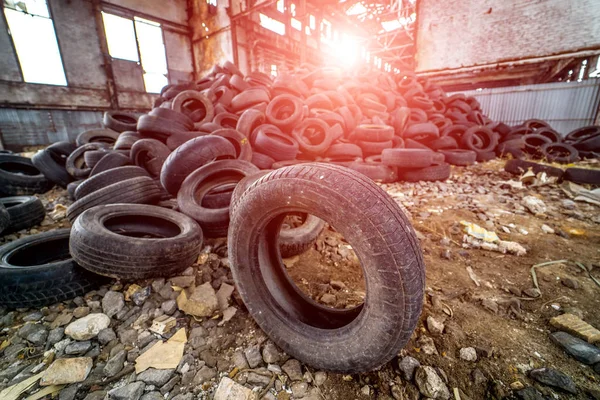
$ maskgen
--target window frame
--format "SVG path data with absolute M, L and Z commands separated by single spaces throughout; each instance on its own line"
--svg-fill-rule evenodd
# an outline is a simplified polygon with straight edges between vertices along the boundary
M 10 28 L 5 12 L 6 7 L 3 2 L 1 6 L 3 22 L 5 23 L 7 33 L 10 38 L 11 47 L 17 62 L 20 78 L 20 82 L 33 85 L 42 85 L 56 87 L 70 87 L 69 80 L 61 48 L 61 42 L 57 33 L 55 22 L 54 20 L 53 11 L 49 0 L 45 0 L 48 11 L 48 18 L 52 23 L 52 27 L 56 41 L 60 61 L 65 80 L 65 85 L 59 84 L 32 82 L 27 82 L 25 79 L 22 64 L 17 52 L 17 48 L 12 34 Z M 25 11 L 13 10 L 29 15 L 33 18 L 47 18 L 40 15 L 26 13 Z

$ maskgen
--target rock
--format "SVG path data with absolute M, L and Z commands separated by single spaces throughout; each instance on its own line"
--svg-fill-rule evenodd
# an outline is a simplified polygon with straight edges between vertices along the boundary
M 415 375 L 415 381 L 421 394 L 432 399 L 449 400 L 450 398 L 450 393 L 446 385 L 433 368 L 428 366 L 421 366 L 417 368 Z
M 317 371 L 314 376 L 314 384 L 317 386 L 322 386 L 325 382 L 327 379 L 327 373 L 323 371 Z
M 43 374 L 40 381 L 40 386 L 60 385 L 85 381 L 91 370 L 93 365 L 93 360 L 88 357 L 80 357 L 78 358 L 65 358 L 55 360 Z
M 102 345 L 106 345 L 117 337 L 113 329 L 109 328 L 108 328 L 101 330 L 98 334 L 98 340 Z
M 11 380 L 21 372 L 24 368 L 28 366 L 29 365 L 20 360 L 17 360 L 17 361 L 11 364 L 3 370 L 0 370 L 0 382 L 6 379 L 6 380 L 10 381 Z
M 127 352 L 125 350 L 121 350 L 108 360 L 105 365 L 103 369 L 104 375 L 108 377 L 114 376 L 122 370 L 127 356 Z
M 445 326 L 444 325 L 443 321 L 440 321 L 431 316 L 428 316 L 426 321 L 427 323 L 427 328 L 431 334 L 439 335 L 442 334 Z
M 560 346 L 569 354 L 574 358 L 583 363 L 589 365 L 600 363 L 600 348 L 599 348 L 569 334 L 564 332 L 559 331 L 550 334 L 551 341 Z
M 196 280 L 194 275 L 190 275 L 192 276 L 178 276 L 170 278 L 171 285 L 176 286 L 182 288 L 186 288 L 194 286 L 196 284 Z
M 163 400 L 165 399 L 163 395 L 160 392 L 156 391 L 151 391 L 153 392 L 149 392 L 143 395 L 140 400 Z
M 332 294 L 326 293 L 321 296 L 320 300 L 323 304 L 330 305 L 334 305 L 336 302 L 336 296 Z
M 525 196 L 522 200 L 522 205 L 528 209 L 532 214 L 536 215 L 541 214 L 545 214 L 547 211 L 547 207 L 543 201 L 534 196 Z
M 258 374 L 254 372 L 249 372 L 247 376 L 247 383 L 251 385 L 262 386 L 260 387 L 265 387 L 270 383 L 270 379 L 267 375 Z
M 499 307 L 496 301 L 489 299 L 483 299 L 482 302 L 482 306 L 486 309 L 490 311 L 495 314 L 497 314 L 498 313 Z
M 292 383 L 290 387 L 292 392 L 292 395 L 296 398 L 302 398 L 307 394 L 308 390 L 308 384 L 305 382 L 298 381 L 293 383 Z
M 594 371 L 599 374 L 600 374 L 600 363 L 597 363 L 594 367 Z
M 260 346 L 252 346 L 244 350 L 244 354 L 250 367 L 251 368 L 255 368 L 261 364 L 262 364 L 263 360 L 259 347 Z
M 168 300 L 164 302 L 163 302 L 161 306 L 161 308 L 165 314 L 170 315 L 172 315 L 177 309 L 177 304 L 175 300 Z
M 65 330 L 63 327 L 58 327 L 53 329 L 49 332 L 47 340 L 47 345 L 52 346 L 60 341 L 64 338 L 64 334 Z
M 541 292 L 536 288 L 528 288 L 523 291 L 523 295 L 524 294 L 529 297 L 533 298 L 537 298 L 541 296 Z
M 283 371 L 287 374 L 292 381 L 301 380 L 302 380 L 302 369 L 301 365 L 299 361 L 294 359 L 289 359 L 282 367 Z
M 167 383 L 160 388 L 160 393 L 164 395 L 165 394 L 171 392 L 176 385 L 181 381 L 181 377 L 179 375 L 175 375 L 174 377 L 170 379 Z
M 477 360 L 477 353 L 475 348 L 471 347 L 466 347 L 468 348 L 461 348 L 459 352 L 459 356 L 462 360 L 474 362 Z
M 432 338 L 425 335 L 423 335 L 417 340 L 417 344 L 420 348 L 423 353 L 427 355 L 437 355 L 439 354 L 434 342 Z
M 218 308 L 218 302 L 215 291 L 210 282 L 203 283 L 203 285 L 196 287 L 188 297 L 184 289 L 177 298 L 178 308 L 185 313 L 191 315 L 201 317 L 210 317 Z
M 73 316 L 76 318 L 82 318 L 86 316 L 90 313 L 90 308 L 86 306 L 81 306 L 83 307 L 78 307 L 73 310 Z
M 136 330 L 134 329 L 126 329 L 128 330 L 123 330 L 119 332 L 119 341 L 125 345 L 127 345 L 134 346 L 138 339 L 138 334 Z
M 84 400 L 103 400 L 106 398 L 107 392 L 105 391 L 94 391 L 94 392 L 87 394 Z
M 220 310 L 223 311 L 228 307 L 230 303 L 230 299 L 234 291 L 234 287 L 226 283 L 222 283 L 219 289 L 216 294 L 218 305 Z
M 137 381 L 118 388 L 113 389 L 108 392 L 108 398 L 115 400 L 139 400 L 142 395 L 144 391 L 145 385 L 143 382 Z
M 364 385 L 360 390 L 362 395 L 365 396 L 369 397 L 371 393 L 370 387 L 368 385 Z
M 420 366 L 420 362 L 414 358 L 409 356 L 405 356 L 399 363 L 399 369 L 402 371 L 404 379 L 410 382 L 413 378 L 415 373 L 416 368 Z
M 532 387 L 527 387 L 527 388 L 520 390 L 515 393 L 517 398 L 521 400 L 546 400 L 546 396 L 545 398 L 536 388 Z
M 254 396 L 253 391 L 237 383 L 228 377 L 224 377 L 220 382 L 218 386 L 214 395 L 214 400 L 253 400 Z
M 250 367 L 243 352 L 241 351 L 237 351 L 233 354 L 232 359 L 233 363 L 237 368 L 241 370 L 244 369 L 249 369 Z
M 44 316 L 41 311 L 35 311 L 33 312 L 28 314 L 23 317 L 22 320 L 25 322 L 31 322 L 36 321 L 34 322 L 40 321 L 43 317 Z
M 110 319 L 107 315 L 100 313 L 95 313 L 74 321 L 68 325 L 65 331 L 66 335 L 74 339 L 83 341 L 91 339 L 97 336 L 100 331 L 108 327 L 110 323 Z
M 278 349 L 273 343 L 269 342 L 264 346 L 262 353 L 263 360 L 268 364 L 275 364 L 279 362 L 280 358 L 280 353 Z
M 529 371 L 529 376 L 539 382 L 545 385 L 554 387 L 573 394 L 577 394 L 577 388 L 575 384 L 571 378 L 565 374 L 559 371 L 549 368 L 540 368 Z
M 577 309 L 572 308 L 567 310 L 572 312 L 569 314 L 565 308 L 565 314 L 555 317 L 550 320 L 550 324 L 554 327 L 560 330 L 585 340 L 589 343 L 600 343 L 600 331 L 586 322 L 582 320 L 583 313 Z M 575 315 L 574 313 L 580 314 L 580 316 Z
M 29 342 L 36 346 L 40 346 L 46 343 L 48 336 L 48 331 L 40 324 L 27 324 L 32 326 L 25 338 Z
M 194 377 L 193 382 L 194 385 L 197 386 L 201 385 L 206 382 L 209 381 L 217 376 L 217 371 L 216 369 L 205 366 L 203 366 L 196 374 Z
M 76 395 L 79 388 L 75 385 L 71 385 L 62 389 L 59 393 L 58 400 L 74 400 Z
M 137 375 L 137 380 L 142 381 L 147 384 L 156 386 L 160 387 L 167 383 L 172 377 L 174 373 L 174 369 L 158 369 L 150 368 Z
M 513 390 L 520 390 L 524 389 L 524 387 L 523 383 L 519 381 L 515 381 L 510 384 L 510 388 Z
M 580 286 L 579 281 L 575 279 L 567 277 L 562 279 L 561 278 L 561 283 L 565 286 L 572 289 L 578 289 Z
M 545 224 L 544 223 L 541 227 L 541 229 L 544 233 L 549 234 L 553 234 L 555 233 L 554 229 L 549 226 Z
M 124 308 L 125 304 L 124 300 L 124 296 L 122 293 L 114 291 L 108 291 L 102 300 L 102 310 L 108 317 L 112 317 L 118 313 Z
M 90 341 L 79 341 L 71 343 L 65 347 L 65 354 L 70 355 L 80 355 L 85 353 L 89 350 L 91 349 L 92 345 Z
M 472 371 L 471 376 L 473 380 L 473 383 L 477 386 L 481 386 L 487 383 L 488 380 L 480 369 L 477 368 Z

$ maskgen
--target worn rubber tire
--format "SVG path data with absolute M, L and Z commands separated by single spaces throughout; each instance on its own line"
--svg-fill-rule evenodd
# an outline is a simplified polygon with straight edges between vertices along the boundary
M 266 112 L 266 117 L 269 123 L 275 125 L 283 131 L 290 131 L 302 122 L 303 114 L 303 101 L 299 97 L 288 94 L 282 94 L 273 98 L 268 104 Z
M 0 248 L 0 305 L 10 308 L 38 308 L 69 300 L 78 296 L 82 296 L 102 284 L 106 280 L 88 272 L 75 263 L 69 256 L 69 229 L 61 229 L 24 237 L 6 244 Z
M 85 165 L 84 156 L 86 152 L 91 151 L 95 151 L 99 149 L 103 149 L 108 146 L 104 143 L 95 143 L 91 143 L 85 144 L 79 147 L 73 152 L 69 156 L 66 161 L 65 166 L 66 169 L 73 178 L 78 179 L 86 178 L 91 172 L 91 167 Z
M 429 166 L 433 163 L 432 159 L 434 152 L 430 150 L 416 149 L 409 149 L 396 148 L 392 149 L 387 149 L 383 151 L 381 155 L 383 164 L 401 168 L 424 168 Z
M 143 137 L 156 139 L 164 142 L 171 136 L 183 132 L 187 132 L 187 129 L 183 126 L 171 120 L 151 115 L 143 115 L 138 119 L 137 130 Z
M 196 128 L 202 123 L 212 121 L 215 114 L 213 103 L 203 94 L 194 90 L 187 90 L 180 93 L 173 99 L 172 110 L 179 112 L 189 117 L 193 121 Z M 197 112 L 202 111 L 201 114 Z
M 11 154 L 0 154 L 0 193 L 6 196 L 29 195 L 40 193 L 44 193 L 50 189 L 53 184 L 44 176 L 42 172 L 37 169 L 29 158 Z
M 483 126 L 473 126 L 465 131 L 460 139 L 461 147 L 470 150 L 478 152 L 487 152 L 494 151 L 498 143 L 496 134 L 488 128 Z M 479 145 L 480 141 L 482 145 Z
M 159 177 L 163 164 L 171 153 L 171 150 L 166 145 L 159 141 L 154 139 L 143 139 L 136 142 L 132 147 L 130 153 L 131 161 L 136 165 L 143 168 L 153 177 Z
M 570 144 L 581 141 L 600 134 L 600 126 L 591 125 L 593 126 L 588 126 L 576 129 L 571 132 L 565 136 L 564 141 L 565 142 Z
M 366 176 L 372 180 L 384 183 L 389 183 L 397 181 L 397 169 L 392 167 L 387 166 L 383 164 L 371 163 L 360 161 L 355 161 L 348 164 L 347 168 L 351 169 L 360 173 Z
M 477 158 L 477 153 L 471 150 L 455 149 L 448 149 L 446 150 L 439 150 L 439 152 L 445 156 L 445 162 L 457 166 L 466 166 L 473 165 Z
M 135 280 L 175 275 L 191 265 L 195 262 L 202 248 L 203 236 L 199 225 L 190 218 L 175 211 L 155 206 L 131 204 L 113 204 L 91 208 L 78 217 L 72 227 L 69 247 L 74 260 L 85 269 L 100 275 L 126 280 Z
M 229 206 L 215 209 L 207 208 L 202 204 L 205 196 L 216 187 L 230 183 L 236 183 L 245 177 L 258 173 L 259 169 L 249 162 L 238 160 L 221 160 L 206 165 L 196 170 L 185 179 L 177 195 L 177 200 L 180 211 L 197 221 L 200 225 L 205 236 L 210 238 L 225 237 L 229 226 Z
M 205 195 L 202 201 L 201 205 L 206 208 L 213 209 L 218 208 L 229 207 L 231 202 L 231 198 L 234 190 L 238 183 L 232 183 L 230 184 L 225 184 L 215 188 Z
M 168 156 L 162 167 L 160 177 L 160 181 L 163 187 L 172 195 L 176 195 L 183 181 L 195 170 L 216 159 L 235 158 L 236 154 L 235 148 L 227 139 L 217 136 L 209 135 L 192 139 L 180 146 Z
M 523 137 L 524 143 L 524 151 L 529 154 L 541 158 L 543 155 L 542 148 L 545 144 L 552 143 L 551 139 L 547 137 L 542 135 L 538 135 L 534 133 L 535 134 L 528 134 Z
M 4 234 L 30 228 L 38 225 L 45 219 L 46 211 L 40 199 L 34 196 L 15 196 L 13 197 L 8 197 L 0 198 L 0 203 L 7 209 L 10 220 L 10 225 L 4 230 Z
M 131 147 L 136 141 L 141 139 L 143 137 L 137 132 L 131 131 L 127 131 L 120 134 L 118 138 L 113 147 L 113 149 L 118 150 L 127 150 L 131 149 Z
M 255 147 L 258 152 L 265 154 L 277 161 L 282 161 L 296 158 L 299 150 L 299 144 L 295 139 L 285 134 L 276 132 L 271 130 L 266 130 L 260 129 L 256 136 L 255 143 Z
M 492 160 L 496 158 L 496 155 L 495 151 L 491 151 L 487 152 L 478 151 L 477 153 L 476 151 L 476 161 L 479 162 L 486 162 Z
M 540 152 L 544 155 L 545 159 L 550 162 L 554 162 L 562 164 L 569 164 L 574 162 L 579 159 L 579 154 L 577 149 L 570 145 L 565 143 L 548 143 L 543 145 Z
M 425 181 L 443 181 L 449 179 L 451 173 L 451 169 L 450 164 L 446 163 L 441 164 L 432 166 L 420 169 L 410 170 L 405 170 L 400 172 L 399 177 L 402 180 L 410 182 Z
M 248 138 L 241 133 L 235 129 L 225 128 L 227 129 L 220 129 L 213 131 L 211 135 L 224 137 L 226 139 L 235 147 L 236 153 L 236 158 L 240 160 L 250 162 L 252 159 L 252 147 L 250 143 Z
M 350 159 L 363 158 L 363 153 L 361 148 L 357 145 L 350 143 L 336 143 L 331 145 L 324 155 L 325 157 L 333 159 L 339 158 Z
M 564 176 L 564 172 L 562 169 L 533 162 L 522 160 L 515 159 L 513 160 L 509 160 L 505 163 L 504 170 L 509 173 L 517 175 L 521 175 L 531 168 L 532 172 L 536 174 L 544 172 L 549 176 L 554 176 L 560 179 Z
M 78 180 L 72 182 L 67 185 L 67 191 L 68 197 L 69 199 L 74 201 L 76 200 L 75 196 L 75 192 L 77 188 L 84 180 Z
M 314 215 L 309 214 L 305 216 L 302 224 L 298 227 L 286 229 L 282 228 L 279 233 L 278 241 L 281 257 L 286 258 L 301 254 L 307 251 L 314 246 L 315 242 L 325 226 L 325 222 Z
M 578 150 L 581 151 L 593 152 L 600 151 L 600 133 L 573 143 L 572 144 L 573 147 Z
M 188 130 L 192 130 L 194 127 L 194 122 L 186 115 L 168 108 L 162 108 L 158 107 L 160 108 L 155 108 L 151 110 L 148 114 L 154 116 L 173 121 L 183 126 Z
M 425 280 L 423 260 L 416 236 L 405 215 L 389 195 L 367 178 L 342 167 L 322 164 L 303 164 L 274 171 L 259 179 L 250 190 L 246 190 L 232 211 L 232 225 L 238 229 L 230 229 L 228 239 L 230 264 L 237 289 L 251 315 L 276 344 L 293 357 L 316 368 L 347 373 L 355 373 L 373 370 L 391 360 L 410 339 L 421 312 Z M 299 212 L 318 216 L 333 225 L 351 245 L 358 256 L 367 279 L 365 304 L 354 309 L 333 311 L 303 296 L 287 275 L 281 261 L 278 246 L 274 246 L 283 217 L 287 212 Z
M 85 131 L 78 135 L 76 139 L 76 143 L 78 147 L 90 143 L 103 143 L 107 145 L 114 145 L 120 133 L 110 129 L 93 129 L 91 130 Z
M 392 140 L 384 142 L 379 142 L 357 141 L 356 143 L 362 150 L 365 157 L 372 155 L 377 155 L 381 154 L 386 149 L 391 149 L 393 146 L 393 141 Z
M 355 129 L 353 135 L 356 139 L 364 141 L 379 142 L 386 142 L 392 140 L 394 136 L 394 127 L 385 125 L 365 124 L 359 124 Z
M 111 152 L 100 159 L 92 169 L 90 173 L 90 177 L 94 176 L 102 172 L 112 169 L 124 166 L 130 165 L 131 161 L 129 157 L 123 154 L 116 152 Z
M 127 179 L 107 186 L 80 198 L 67 208 L 67 217 L 71 223 L 84 211 L 95 206 L 120 203 L 145 204 L 151 204 L 157 202 L 161 199 L 162 193 L 157 183 L 151 177 L 137 177 L 135 178 Z
M 581 184 L 588 184 L 598 186 L 600 186 L 600 170 L 598 169 L 569 168 L 567 168 L 562 179 Z
M 48 180 L 64 188 L 73 180 L 65 168 L 66 159 L 76 148 L 76 146 L 68 142 L 58 142 L 49 146 L 45 149 L 39 151 L 33 156 L 31 160 L 34 166 L 40 170 Z
M 149 177 L 148 172 L 143 168 L 136 166 L 124 166 L 101 172 L 83 181 L 78 185 L 74 191 L 74 198 L 79 199 L 105 187 L 121 181 L 138 177 Z
M 127 131 L 135 131 L 138 119 L 136 115 L 130 113 L 119 111 L 105 111 L 103 118 L 103 125 L 107 128 L 111 129 L 119 133 Z
M 331 145 L 334 140 L 332 133 L 332 129 L 327 125 L 327 123 L 317 118 L 306 118 L 292 130 L 292 136 L 299 145 L 299 149 L 302 153 L 314 156 L 322 155 Z
M 1 234 L 9 227 L 10 223 L 10 216 L 7 210 L 4 205 L 0 202 L 0 234 Z
M 99 150 L 94 150 L 86 151 L 83 155 L 84 160 L 85 164 L 88 168 L 93 169 L 98 162 L 107 155 L 111 153 L 109 149 L 101 149 Z M 91 170 L 90 173 L 91 175 Z

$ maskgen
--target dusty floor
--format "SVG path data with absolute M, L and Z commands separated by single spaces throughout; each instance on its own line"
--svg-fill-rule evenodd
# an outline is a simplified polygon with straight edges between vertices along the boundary
M 519 179 L 502 171 L 503 161 L 493 161 L 466 169 L 454 167 L 452 180 L 438 183 L 401 183 L 381 186 L 409 211 L 420 240 L 426 265 L 426 293 L 421 320 L 410 342 L 401 352 L 399 358 L 410 355 L 425 365 L 436 367 L 451 391 L 456 387 L 462 391 L 462 399 L 486 399 L 501 398 L 511 393 L 510 385 L 518 381 L 556 399 L 590 399 L 587 389 L 600 390 L 600 376 L 590 368 L 571 358 L 549 340 L 549 319 L 568 310 L 600 329 L 600 288 L 571 261 L 536 269 L 542 297 L 530 298 L 533 283 L 530 269 L 535 264 L 563 259 L 580 262 L 592 270 L 592 274 L 600 279 L 600 207 L 583 202 L 572 202 L 557 183 L 520 189 L 502 182 Z M 351 249 L 337 233 L 325 229 L 313 249 L 301 256 L 285 260 L 289 273 L 303 290 L 321 302 L 327 293 L 326 302 L 335 307 L 351 307 L 361 302 L 364 296 L 364 281 L 358 264 Z M 328 373 L 325 382 L 309 393 L 317 398 L 332 400 L 365 399 L 420 399 L 415 385 L 402 379 L 397 357 L 380 370 L 364 374 L 347 376 Z M 219 350 L 219 357 L 230 358 L 236 348 L 262 343 L 267 339 L 240 305 L 240 310 L 232 320 L 218 330 L 223 342 Z M 514 241 L 525 247 L 528 254 L 520 256 L 463 247 L 464 230 L 459 221 L 472 222 L 497 233 L 502 240 Z M 539 384 L 527 377 L 527 370 L 537 367 L 553 367 L 572 377 L 580 389 L 579 395 L 569 395 Z M 522 205 L 523 197 L 532 195 L 542 200 L 548 208 L 544 214 L 534 215 Z M 68 204 L 63 191 L 55 190 L 43 196 L 49 210 L 56 210 L 55 203 Z M 48 216 L 43 225 L 30 233 L 69 225 L 59 215 L 56 222 Z M 477 348 L 478 358 L 475 362 L 461 360 L 458 354 L 462 347 Z M 444 324 L 443 333 L 432 333 L 426 321 L 429 316 Z M 282 390 L 272 393 L 276 399 L 294 398 L 285 384 Z M 218 382 L 218 378 L 210 384 L 205 383 L 198 398 L 204 398 Z M 224 256 L 223 242 L 210 242 L 214 253 Z M 318 371 L 305 366 L 307 382 Z M 5 327 L 0 336 L 0 342 L 11 334 L 10 327 Z M 178 324 L 194 326 L 194 322 L 184 316 Z M 541 229 L 544 224 L 553 229 L 555 233 L 546 233 Z M 16 238 L 18 234 L 0 239 L 0 243 Z M 6 367 L 10 360 L 0 359 L 0 367 Z M 108 389 L 100 384 L 91 390 Z

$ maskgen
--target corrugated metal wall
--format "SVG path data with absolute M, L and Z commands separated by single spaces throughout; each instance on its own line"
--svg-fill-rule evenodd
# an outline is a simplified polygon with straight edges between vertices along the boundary
M 540 119 L 549 122 L 553 128 L 564 135 L 575 129 L 594 123 L 600 100 L 600 78 L 581 82 L 564 82 L 486 89 L 462 92 L 468 96 L 473 96 L 478 99 L 481 104 L 483 112 L 495 121 L 501 121 L 511 125 L 517 125 L 528 119 Z
M 103 111 L 35 110 L 8 108 L 0 108 L 0 136 L 4 148 L 17 151 L 28 145 L 43 145 L 65 140 L 74 142 L 77 135 L 85 130 L 102 127 L 102 121 Z

